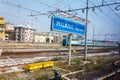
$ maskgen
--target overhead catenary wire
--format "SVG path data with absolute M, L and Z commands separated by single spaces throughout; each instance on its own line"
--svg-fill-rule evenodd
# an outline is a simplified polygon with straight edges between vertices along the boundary
M 120 24 L 120 22 L 119 21 L 115 21 L 117 20 L 108 15 L 100 8 L 99 9 L 101 13 L 103 13 L 107 18 L 108 16 L 108 20 L 110 17 L 111 21 L 112 19 L 114 23 L 115 22 L 119 24 Z
M 19 17 L 19 19 L 24 20 L 36 20 L 34 19 L 29 19 L 27 18 L 18 16 L 5 13 L 1 12 L 0 13 L 1 14 L 6 15 L 12 17 L 18 18 Z
M 98 7 L 98 8 L 102 14 L 109 18 L 111 18 L 112 21 L 113 19 L 113 23 L 115 20 L 116 23 L 120 24 L 120 22 L 117 21 L 113 18 L 105 13 L 101 8 L 102 7 Z M 93 5 L 96 6 L 92 1 L 88 1 Z M 102 1 L 102 5 L 106 5 L 104 4 L 105 0 L 104 0 Z M 110 5 L 105 4 L 108 6 Z M 116 13 L 115 15 L 117 15 Z M 95 12 L 95 14 L 96 14 L 96 13 Z
M 109 40 L 112 40 L 112 35 L 116 35 L 114 34 L 110 34 L 110 32 L 108 32 L 109 31 L 113 31 L 109 28 L 107 29 L 105 29 L 108 31 L 107 32 L 107 33 L 105 34 L 95 34 L 95 36 L 98 35 L 96 36 L 100 35 L 103 36 L 101 35 L 105 36 L 105 40 L 106 40 L 106 36 L 109 36 Z M 93 26 L 98 26 L 97 28 L 101 29 L 102 31 L 106 32 L 102 27 L 102 29 L 100 28 L 104 25 L 101 26 L 100 24 L 99 26 L 95 24 L 93 23 L 92 25 L 92 20 L 89 24 Z M 99 16 L 96 12 L 95 14 L 95 10 L 93 11 L 95 15 L 96 14 L 99 18 Z M 96 5 L 94 4 L 90 1 L 89 1 L 94 7 Z M 101 8 L 100 10 L 102 11 Z M 107 27 L 103 27 L 105 28 Z M 100 18 L 101 18 L 101 17 L 100 16 Z M 102 18 L 102 20 L 103 20 L 103 19 Z
M 67 6 L 70 10 L 70 3 L 74 2 L 72 1 L 74 0 L 68 0 L 67 4 L 64 6 L 63 7 L 61 10 L 67 8 Z
M 60 6 L 58 7 L 63 7 L 65 4 L 66 2 L 67 4 L 68 0 L 62 0 L 62 2 L 57 2 L 59 3 L 61 3 L 56 6 L 57 7 Z M 55 5 L 56 5 L 56 4 L 55 3 Z
M 28 8 L 24 7 L 20 5 L 9 2 L 1 1 L 0 3 L 3 4 L 14 7 L 23 9 L 24 10 L 33 12 L 38 13 L 40 13 L 40 11 L 35 10 Z
M 120 36 L 120 34 L 116 33 L 117 32 L 113 33 L 107 31 L 109 31 L 109 29 L 106 31 L 104 31 L 106 30 L 99 28 L 104 26 L 97 25 L 92 23 L 88 24 L 92 26 L 98 26 L 96 27 L 95 27 L 95 31 L 96 31 L 94 35 L 94 36 L 98 36 L 96 38 L 100 36 L 105 36 L 103 37 L 108 36 L 109 36 L 109 39 L 106 40 L 112 40 L 113 38 L 111 37 L 115 36 L 119 37 L 117 36 Z M 97 29 L 98 30 L 100 31 L 100 30 L 104 32 L 106 33 L 99 33 L 101 32 L 97 33 Z M 93 34 L 88 34 L 91 35 Z M 111 30 L 110 29 L 110 31 L 111 31 Z M 116 39 L 117 39 L 118 38 L 116 38 Z
M 111 29 L 110 28 L 107 28 L 107 31 L 105 30 L 105 28 L 104 29 L 100 27 L 106 27 L 102 25 L 95 24 L 91 22 L 91 23 L 89 23 L 89 26 L 90 26 L 89 29 L 92 29 L 95 28 L 98 33 L 101 33 L 97 31 L 103 31 L 104 33 L 111 33 L 109 31 L 111 31 Z M 91 25 L 91 26 L 90 25 Z M 91 28 L 92 27 L 92 28 Z
M 88 8 L 88 9 L 92 9 L 99 8 L 99 9 L 104 15 L 108 16 L 109 15 L 105 15 L 107 14 L 103 12 L 101 8 L 102 7 L 113 5 L 120 4 L 120 2 L 113 2 L 115 3 L 104 4 L 100 5 L 96 5 L 89 7 Z M 71 12 L 81 10 L 85 10 L 87 8 L 85 7 L 86 8 L 73 9 L 63 11 L 66 12 Z M 57 13 L 58 13 L 60 12 L 54 11 L 52 12 Z M 115 20 L 118 24 L 120 22 L 118 22 Z M 113 19 L 112 18 L 112 20 L 113 20 Z
M 0 1 L 1 4 L 3 4 L 14 7 L 14 8 L 18 8 L 23 9 L 23 10 L 33 12 L 38 13 L 40 12 L 29 8 L 22 7 L 21 5 L 15 4 L 10 2 Z M 0 13 L 1 14 L 6 15 L 12 17 L 18 18 L 19 17 L 19 18 L 21 21 L 21 22 L 26 23 L 24 22 L 29 23 L 34 22 L 32 21 L 37 19 L 28 19 L 24 17 L 14 15 L 12 15 L 4 13 Z M 25 20 L 29 20 L 29 22 L 27 21 Z M 40 23 L 43 24 L 43 23 L 44 22 Z M 23 20 L 24 21 L 22 21 L 22 20 Z M 46 24 L 46 23 L 45 22 L 45 24 Z M 47 24 L 48 24 L 48 23 L 47 22 Z
M 120 18 L 120 16 L 108 5 L 108 6 L 113 13 L 119 18 Z M 105 4 L 107 4 L 107 3 L 108 2 L 104 1 Z
M 0 12 L 0 14 L 5 15 L 11 17 L 13 17 L 17 19 L 19 18 L 19 22 L 17 23 L 21 23 L 20 22 L 24 24 L 28 23 L 29 24 L 33 26 L 31 27 L 35 27 L 33 25 L 33 20 L 35 21 L 35 19 L 29 19 L 27 18 L 15 15 L 8 14 L 6 13 Z M 6 20 L 7 18 L 5 20 L 5 22 L 12 23 L 13 25 L 13 22 L 10 22 L 13 20 Z M 16 21 L 15 20 L 15 22 L 16 22 Z
M 112 30 L 109 28 L 106 28 L 105 26 L 101 25 L 98 25 L 97 23 L 97 25 L 91 22 L 91 23 L 88 24 L 91 25 L 93 28 L 93 26 L 97 29 L 95 30 L 103 31 L 107 33 L 111 33 L 110 32 L 108 32 Z M 105 28 L 108 30 L 106 32 Z M 101 28 L 101 27 L 105 27 L 103 28 L 105 29 Z
M 46 6 L 47 7 L 39 11 L 43 12 L 41 11 L 46 11 L 48 9 L 52 8 L 58 10 L 59 10 L 57 6 L 56 8 L 56 4 L 58 7 L 60 5 L 61 6 L 65 3 L 64 0 L 59 1 L 61 0 L 58 1 L 60 2 L 57 2 L 51 5 L 48 4 L 40 1 L 36 2 L 42 5 Z M 50 15 L 52 14 L 48 12 L 50 11 L 43 13 L 31 14 L 27 16 L 33 16 L 46 15 Z
M 99 19 L 101 19 L 103 21 L 104 20 L 105 23 L 107 23 L 107 25 L 112 26 L 103 18 L 104 17 L 97 14 L 95 10 L 94 11 L 92 11 L 95 15 L 99 17 Z M 104 27 L 104 29 L 102 28 L 102 30 L 104 31 L 106 27 L 106 30 L 111 31 L 111 28 L 110 28 L 109 27 L 107 28 L 107 26 L 103 26 L 103 25 L 97 25 L 93 23 L 95 26 L 98 26 L 98 28 Z M 92 4 L 94 6 L 96 5 L 92 1 L 89 1 L 91 5 Z M 92 24 L 92 21 L 89 24 Z M 100 11 L 102 11 L 101 8 Z M 104 14 L 102 13 L 102 14 Z M 114 22 L 116 24 L 116 23 Z M 105 31 L 105 32 L 107 32 Z M 107 18 L 108 19 L 108 18 Z M 109 20 L 110 20 L 110 19 Z M 109 29 L 110 29 L 110 30 Z
M 49 5 L 45 3 L 38 0 L 38 4 L 39 3 L 43 5 L 47 6 L 47 8 L 52 8 L 56 9 L 56 7 Z M 45 9 L 44 8 L 44 10 L 45 10 Z
M 57 5 L 58 7 L 59 5 L 62 6 L 64 6 L 62 5 L 66 2 L 63 0 L 60 1 L 60 0 L 59 1 L 60 2 L 57 2 L 51 5 L 48 4 L 40 1 L 38 0 L 37 4 L 38 3 L 39 3 L 47 7 L 40 11 L 43 11 L 51 8 L 56 9 L 57 9 L 59 8 L 55 6 Z M 57 1 L 58 1 L 58 0 L 57 0 Z
M 88 25 L 95 26 L 96 31 L 97 33 L 97 30 L 104 32 L 104 33 L 99 32 L 94 35 L 98 37 L 100 37 L 98 35 L 103 36 L 107 36 L 112 37 L 108 39 L 111 40 L 113 39 L 112 36 L 117 36 L 115 35 L 119 36 L 120 36 L 120 35 L 115 32 L 113 33 L 111 33 L 112 29 L 108 28 L 106 29 L 104 29 L 107 28 L 102 25 L 95 24 L 91 22 L 92 23 L 88 23 L 90 24 Z M 101 28 L 102 26 L 102 30 Z M 97 26 L 97 27 L 96 28 L 96 26 Z M 117 39 L 117 38 L 116 37 L 116 39 Z M 103 27 L 104 27 L 104 28 L 103 28 Z
M 110 1 L 114 2 L 116 1 L 112 0 Z
M 118 10 L 116 11 L 120 10 L 120 4 L 118 4 L 115 8 L 115 10 Z M 116 1 L 112 0 L 110 1 L 114 2 Z
M 88 9 L 96 8 L 108 6 L 109 5 L 110 6 L 111 5 L 115 5 L 120 4 L 120 2 L 116 2 L 107 4 L 99 5 L 88 7 Z M 87 8 L 85 7 L 83 8 L 73 9 L 69 10 L 65 10 L 65 12 L 69 12 L 81 10 L 85 10 Z

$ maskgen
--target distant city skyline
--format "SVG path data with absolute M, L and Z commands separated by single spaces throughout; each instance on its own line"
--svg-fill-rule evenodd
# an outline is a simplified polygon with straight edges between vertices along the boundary
M 14 0 L 0 0 L 0 16 L 4 16 L 6 22 L 13 23 L 11 24 L 18 25 L 23 25 L 28 24 L 30 25 L 38 31 L 36 32 L 50 32 L 51 20 L 50 16 L 48 19 L 49 14 L 44 15 L 40 15 L 32 17 L 28 15 L 34 14 L 36 15 L 42 13 L 48 13 L 48 11 L 54 11 L 57 9 L 63 10 L 63 11 L 71 9 L 76 9 L 86 7 L 86 0 L 50 0 Z M 120 26 L 119 28 L 120 22 L 120 10 L 115 10 L 115 7 L 119 5 L 111 5 L 113 6 L 108 6 L 99 8 L 95 8 L 95 10 L 91 9 L 89 11 L 88 19 L 90 22 L 88 25 L 88 39 L 93 39 L 93 35 L 94 37 L 94 39 L 107 40 L 120 40 Z M 102 4 L 102 0 L 89 0 L 89 6 L 101 5 Z M 77 16 L 81 17 L 85 19 L 85 10 L 81 11 L 70 12 L 70 14 L 78 14 L 75 16 Z M 120 2 L 120 0 L 103 0 L 105 1 L 104 4 L 118 2 Z

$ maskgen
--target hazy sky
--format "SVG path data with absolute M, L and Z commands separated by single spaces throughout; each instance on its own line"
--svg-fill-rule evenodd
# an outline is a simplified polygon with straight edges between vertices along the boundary
M 48 13 L 48 11 L 54 11 L 57 9 L 63 10 L 74 9 L 82 8 L 86 6 L 86 0 L 0 0 L 0 15 L 5 17 L 5 21 L 11 23 L 15 25 L 20 25 L 29 24 L 33 26 L 31 27 L 37 29 L 37 32 L 50 32 L 50 28 L 51 20 L 50 22 L 51 18 L 50 17 L 48 18 L 49 15 L 40 15 L 32 17 L 28 15 L 32 14 L 30 13 L 35 14 L 44 13 Z M 106 39 L 111 40 L 120 40 L 120 10 L 116 10 L 115 9 L 116 6 L 118 6 L 118 5 L 114 5 L 109 7 L 108 6 L 99 8 L 95 8 L 95 9 L 93 12 L 91 8 L 89 11 L 89 16 L 88 18 L 90 22 L 88 25 L 88 38 L 91 39 L 92 39 L 93 35 L 93 29 L 95 29 L 95 39 L 99 39 L 104 40 Z M 89 6 L 100 5 L 102 4 L 102 0 L 89 0 Z M 72 14 L 76 14 L 77 12 L 77 16 L 84 18 L 85 18 L 85 12 L 79 11 L 75 11 L 73 12 L 69 12 Z M 104 0 L 105 2 L 104 4 L 108 3 L 119 2 L 120 2 L 120 0 Z M 118 7 L 119 9 L 120 9 L 120 7 Z

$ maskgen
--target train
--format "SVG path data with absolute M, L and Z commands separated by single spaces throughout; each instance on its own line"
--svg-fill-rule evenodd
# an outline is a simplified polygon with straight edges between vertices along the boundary
M 110 41 L 94 41 L 94 42 L 91 40 L 92 41 L 88 40 L 87 42 L 87 46 L 101 47 L 114 47 L 118 46 L 117 43 Z M 83 40 L 76 39 L 72 39 L 71 44 L 73 46 L 84 46 L 85 45 L 85 41 Z M 69 46 L 69 39 L 63 39 L 62 44 L 64 46 Z
M 54 62 L 52 61 L 47 61 L 45 62 L 41 62 L 35 63 L 25 64 L 24 69 L 30 71 L 38 69 L 46 68 L 55 66 L 54 65 Z

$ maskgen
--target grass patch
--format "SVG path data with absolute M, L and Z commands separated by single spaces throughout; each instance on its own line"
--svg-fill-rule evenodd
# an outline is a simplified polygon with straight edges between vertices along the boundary
M 83 57 L 81 58 L 75 58 L 71 60 L 71 64 L 69 67 L 67 60 L 65 59 L 61 59 L 60 57 L 56 57 L 51 60 L 54 61 L 55 61 L 55 67 L 61 68 L 67 70 L 67 71 L 62 70 L 60 69 L 56 69 L 62 74 L 64 74 L 70 72 L 68 71 L 74 72 L 72 71 L 84 70 L 82 69 L 86 70 L 85 73 L 86 74 L 87 72 L 94 71 L 95 74 L 93 75 L 98 74 L 96 75 L 100 74 L 107 73 L 113 70 L 115 70 L 115 69 L 112 65 L 115 61 L 120 60 L 120 56 L 116 55 L 111 55 L 113 56 L 104 56 L 92 57 L 88 57 L 86 61 L 90 62 L 89 63 L 83 64 Z M 53 68 L 51 69 L 52 68 L 47 68 L 45 69 L 40 69 L 30 72 L 24 72 L 24 74 L 22 73 L 23 74 L 10 73 L 12 74 L 6 74 L 0 75 L 0 80 L 46 80 L 44 79 L 48 80 L 53 77 L 54 77 L 54 73 Z M 79 75 L 80 77 L 80 74 L 73 74 L 75 75 L 70 75 L 69 77 L 71 76 L 73 78 L 75 77 L 76 79 Z M 22 75 L 22 74 L 25 76 L 20 77 L 20 75 Z M 90 72 L 88 75 L 91 74 Z M 95 70 L 97 70 L 96 72 Z M 81 74 L 82 76 L 82 73 Z
M 53 61 L 58 61 L 64 59 L 61 57 L 54 57 L 50 60 Z

